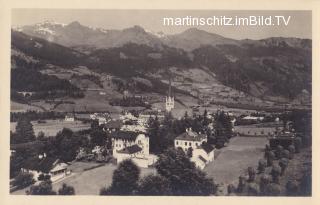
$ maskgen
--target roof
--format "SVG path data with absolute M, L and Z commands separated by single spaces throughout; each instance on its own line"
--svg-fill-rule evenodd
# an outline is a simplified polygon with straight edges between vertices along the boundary
M 53 168 L 54 164 L 56 164 L 59 160 L 56 158 L 50 157 L 46 157 L 42 159 L 40 159 L 37 157 L 32 157 L 27 159 L 26 159 L 23 164 L 22 167 L 26 169 L 40 171 L 45 173 L 49 173 L 49 171 Z
M 199 134 L 193 131 L 188 131 L 186 132 L 185 132 L 176 137 L 176 140 L 180 140 L 193 141 L 200 141 L 204 139 L 206 139 L 206 135 L 202 134 Z
M 60 163 L 56 165 L 50 170 L 50 172 L 54 172 L 67 169 L 68 164 L 64 163 Z
M 205 160 L 200 154 L 198 157 L 198 158 L 205 163 L 207 162 L 206 158 Z
M 111 137 L 115 139 L 120 139 L 124 140 L 135 141 L 137 137 L 140 133 L 131 131 L 117 131 L 113 133 L 112 133 Z
M 134 145 L 127 147 L 117 152 L 122 153 L 131 154 L 139 152 L 143 149 L 137 145 Z
M 105 128 L 114 129 L 120 129 L 122 127 L 123 123 L 119 120 L 111 120 L 113 121 L 109 121 L 106 125 L 105 123 Z
M 213 149 L 214 151 L 214 147 L 207 143 L 203 143 L 202 142 L 201 147 L 206 153 L 210 153 Z

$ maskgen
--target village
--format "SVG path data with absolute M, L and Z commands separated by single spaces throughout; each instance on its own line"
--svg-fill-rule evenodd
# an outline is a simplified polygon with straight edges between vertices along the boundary
M 175 116 L 175 97 L 172 92 L 170 79 L 168 93 L 163 102 L 164 109 L 148 109 L 140 111 L 123 109 L 120 115 L 108 112 L 100 113 L 82 113 L 70 112 L 51 120 L 62 125 L 52 124 L 57 129 L 53 130 L 46 126 L 42 126 L 43 120 L 25 122 L 21 118 L 11 131 L 11 158 L 16 164 L 11 167 L 11 194 L 26 194 L 31 187 L 40 184 L 47 179 L 51 181 L 54 191 L 66 184 L 73 186 L 78 194 L 99 194 L 99 190 L 105 186 L 111 185 L 113 173 L 122 162 L 130 160 L 140 168 L 142 176 L 146 176 L 157 173 L 156 166 L 159 157 L 169 148 L 182 151 L 197 169 L 201 170 L 209 176 L 214 178 L 219 185 L 219 195 L 225 195 L 230 192 L 229 184 L 236 184 L 240 175 L 246 174 L 248 167 L 255 167 L 267 154 L 267 150 L 276 150 L 279 145 L 287 150 L 290 145 L 299 150 L 302 138 L 297 136 L 292 120 L 288 118 L 290 111 L 278 112 L 233 112 L 229 110 L 216 109 L 208 111 L 208 106 L 195 106 L 181 116 Z M 19 142 L 19 132 L 30 134 L 31 138 Z M 29 182 L 19 182 L 24 175 L 32 176 Z M 128 92 L 124 92 L 124 99 L 128 96 Z M 27 126 L 33 130 L 27 130 Z

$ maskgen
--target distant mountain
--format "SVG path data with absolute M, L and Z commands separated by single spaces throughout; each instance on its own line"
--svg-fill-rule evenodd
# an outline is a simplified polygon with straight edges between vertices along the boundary
M 220 44 L 232 44 L 237 45 L 240 43 L 236 40 L 230 39 L 219 35 L 194 28 L 191 28 L 179 34 L 171 35 L 170 35 L 165 38 L 163 38 L 163 42 L 167 45 L 174 47 L 181 48 L 185 50 L 190 51 L 200 47 L 204 45 L 212 45 L 214 46 Z
M 64 46 L 54 43 L 48 41 L 44 39 L 28 35 L 21 32 L 16 31 L 12 31 L 11 36 L 11 43 L 13 58 L 20 61 L 24 60 L 27 61 L 31 61 L 25 58 L 28 58 L 39 63 L 49 63 L 62 66 L 72 66 L 76 65 L 81 64 L 81 62 L 85 56 L 85 54 Z M 20 53 L 20 55 L 16 55 L 14 54 Z
M 156 36 L 152 34 L 147 32 L 142 28 L 140 26 L 136 26 L 122 30 L 109 30 L 98 28 L 93 28 L 81 25 L 80 23 L 76 21 L 69 24 L 61 24 L 53 22 L 45 21 L 47 22 L 32 25 L 24 26 L 17 28 L 17 30 L 27 34 L 45 39 L 51 42 L 54 42 L 65 46 L 74 47 L 88 47 L 103 48 L 118 47 L 128 43 L 144 44 L 153 47 L 159 47 L 162 43 L 160 39 Z
M 193 68 L 201 69 L 214 77 L 224 85 L 260 98 L 276 100 L 280 97 L 291 100 L 300 95 L 302 91 L 311 95 L 311 72 L 312 68 L 311 53 L 312 40 L 306 39 L 276 37 L 259 40 L 234 40 L 219 35 L 196 29 L 189 29 L 179 34 L 169 35 L 147 31 L 138 26 L 122 30 L 110 30 L 96 29 L 84 26 L 77 22 L 73 22 L 67 25 L 49 22 L 18 28 L 22 32 L 12 31 L 12 43 L 14 62 L 18 62 L 23 58 L 30 62 L 37 61 L 44 64 L 48 63 L 65 67 L 82 65 L 99 72 L 108 73 L 126 78 L 137 76 L 158 76 L 159 71 L 164 71 L 174 66 L 182 71 Z

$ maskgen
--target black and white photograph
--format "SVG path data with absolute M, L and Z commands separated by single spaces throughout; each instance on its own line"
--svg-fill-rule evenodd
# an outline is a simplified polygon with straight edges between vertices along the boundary
M 9 190 L 10 196 L 23 195 L 79 195 L 102 196 L 178 196 L 236 197 L 240 196 L 261 197 L 312 197 L 312 10 L 227 10 L 111 9 L 13 8 L 11 12 L 10 75 L 10 131 Z

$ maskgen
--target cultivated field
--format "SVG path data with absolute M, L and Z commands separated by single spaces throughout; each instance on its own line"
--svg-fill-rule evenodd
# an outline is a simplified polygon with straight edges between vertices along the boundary
M 90 123 L 83 123 L 80 121 L 69 122 L 62 120 L 46 120 L 45 123 L 39 123 L 36 121 L 32 121 L 34 132 L 37 135 L 40 131 L 44 132 L 45 136 L 54 136 L 60 131 L 64 128 L 68 128 L 74 131 L 78 131 L 91 128 L 90 127 Z M 14 133 L 17 122 L 11 122 L 10 124 L 10 128 Z

